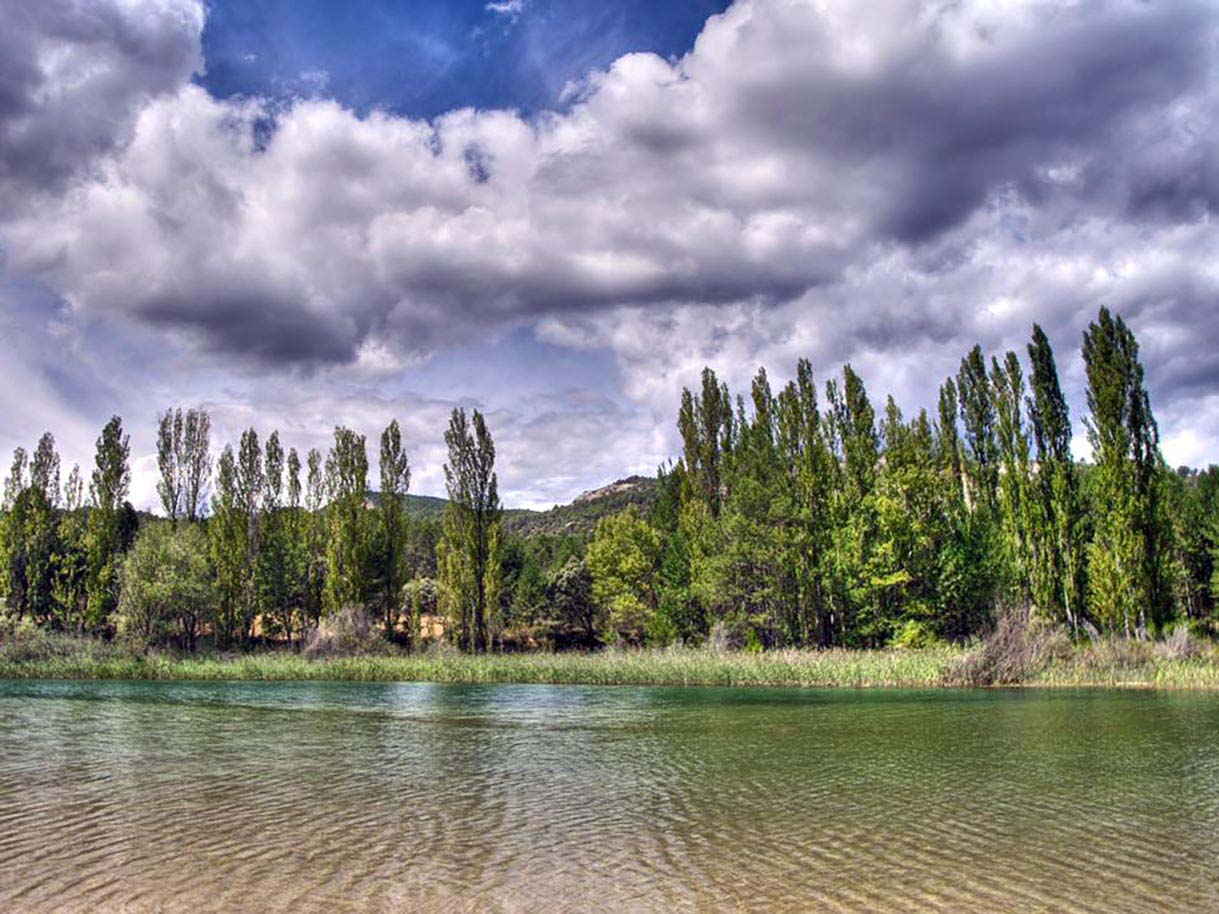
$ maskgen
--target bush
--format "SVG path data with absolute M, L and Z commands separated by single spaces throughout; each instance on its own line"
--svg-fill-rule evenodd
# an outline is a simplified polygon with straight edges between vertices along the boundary
M 310 657 L 346 656 L 393 653 L 393 648 L 384 638 L 379 622 L 362 607 L 349 605 L 342 608 L 337 614 L 323 619 L 316 628 L 308 633 L 303 654 Z
M 908 620 L 898 631 L 893 640 L 894 646 L 904 649 L 918 649 L 942 646 L 942 642 L 932 625 L 920 620 Z
M 995 630 L 964 658 L 954 675 L 956 679 L 975 686 L 1005 685 L 1018 684 L 1028 681 L 1055 659 L 1069 658 L 1073 652 L 1069 637 L 1062 629 L 1032 624 L 1018 616 L 1011 615 L 1001 618 Z

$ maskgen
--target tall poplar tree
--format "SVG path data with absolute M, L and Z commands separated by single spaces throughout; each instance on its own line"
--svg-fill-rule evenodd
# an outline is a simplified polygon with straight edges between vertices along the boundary
M 1033 533 L 1038 544 L 1033 553 L 1032 587 L 1034 604 L 1050 619 L 1065 622 L 1074 633 L 1085 619 L 1086 571 L 1086 527 L 1079 475 L 1071 449 L 1072 432 L 1068 405 L 1062 391 L 1052 347 L 1042 328 L 1035 324 L 1028 348 L 1031 370 L 1030 378 L 1031 392 L 1027 402 L 1037 462 L 1035 489 L 1036 517 Z
M 217 641 L 223 645 L 232 644 L 237 637 L 247 578 L 246 566 L 248 527 L 243 504 L 239 491 L 237 464 L 231 445 L 225 445 L 217 465 L 216 488 L 212 502 L 212 516 L 207 526 L 213 566 L 215 570 L 218 602 L 215 627 Z
M 130 483 L 129 454 L 129 436 L 123 432 L 121 419 L 114 415 L 107 423 L 96 443 L 95 465 L 90 486 L 91 509 L 89 513 L 87 540 L 88 568 L 87 591 L 87 623 L 91 628 L 98 629 L 108 625 L 118 597 L 119 560 L 123 546 L 123 514 Z
M 1163 470 L 1157 428 L 1146 389 L 1136 339 L 1121 317 L 1113 317 L 1105 307 L 1084 334 L 1083 353 L 1087 378 L 1088 433 L 1096 465 L 1093 505 L 1097 532 L 1089 550 L 1089 602 L 1100 621 L 1129 635 L 1137 630 L 1156 629 L 1168 620 L 1171 610 L 1168 568 L 1170 527 L 1163 515 L 1161 474 Z
M 212 468 L 210 445 L 211 422 L 209 414 L 201 408 L 188 410 L 183 421 L 182 452 L 179 460 L 182 494 L 182 512 L 189 521 L 193 522 L 201 517 L 205 511 Z
M 457 640 L 463 649 L 484 653 L 492 644 L 494 620 L 491 613 L 498 604 L 502 572 L 500 563 L 502 508 L 498 497 L 494 443 L 481 413 L 477 409 L 469 419 L 463 408 L 453 410 L 445 437 L 449 457 L 444 468 L 449 501 L 445 511 L 442 537 L 437 549 L 438 567 L 443 604 L 450 621 L 457 629 Z
M 381 588 L 380 601 L 386 634 L 391 638 L 394 634 L 398 613 L 403 601 L 402 589 L 406 582 L 406 560 L 405 551 L 407 532 L 405 501 L 410 482 L 410 468 L 408 458 L 402 446 L 400 424 L 395 418 L 383 432 L 380 441 L 380 497 L 378 513 L 379 528 L 379 576 Z M 413 626 L 408 620 L 407 633 L 408 644 L 413 635 Z
M 334 443 L 326 462 L 325 478 L 329 503 L 326 509 L 326 557 L 325 610 L 333 614 L 348 606 L 363 606 L 366 587 L 367 557 L 367 534 L 366 511 L 368 461 L 364 436 L 340 425 L 334 432 Z
M 164 411 L 158 418 L 157 449 L 157 461 L 160 478 L 157 484 L 157 491 L 164 512 L 173 527 L 183 512 L 184 500 L 184 420 L 180 407 Z

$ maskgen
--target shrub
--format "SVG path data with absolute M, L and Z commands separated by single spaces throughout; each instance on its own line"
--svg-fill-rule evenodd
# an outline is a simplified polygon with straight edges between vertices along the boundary
M 349 605 L 343 607 L 338 613 L 322 619 L 318 626 L 308 633 L 303 653 L 310 657 L 345 656 L 392 653 L 393 649 L 385 640 L 378 622 L 362 607 Z

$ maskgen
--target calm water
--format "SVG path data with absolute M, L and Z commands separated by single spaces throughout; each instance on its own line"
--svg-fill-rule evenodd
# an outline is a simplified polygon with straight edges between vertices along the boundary
M 1219 911 L 1219 696 L 1100 693 L 873 693 L 557 687 L 326 684 L 0 683 L 0 909 L 27 911 L 755 911 Z

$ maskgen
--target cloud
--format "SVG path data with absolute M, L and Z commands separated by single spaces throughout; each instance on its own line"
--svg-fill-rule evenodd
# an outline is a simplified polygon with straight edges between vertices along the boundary
M 1052 334 L 1077 402 L 1081 379 L 1073 358 L 1083 326 L 1101 303 L 1127 313 L 1141 337 L 1165 437 L 1183 452 L 1219 455 L 1218 340 L 1210 329 L 1219 288 L 1214 259 L 1219 192 L 1219 13 L 1212 4 L 1091 0 L 1083 3 L 742 0 L 707 22 L 691 51 L 677 60 L 630 53 L 572 86 L 561 109 L 526 119 L 514 111 L 455 110 L 430 122 L 374 110 L 363 116 L 318 94 L 277 105 L 257 99 L 216 100 L 189 79 L 199 67 L 200 6 L 186 3 L 97 3 L 88 17 L 63 4 L 15 7 L 0 70 L 0 183 L 28 205 L 0 217 L 9 274 L 37 279 L 63 299 L 61 320 L 133 326 L 214 369 L 265 379 L 308 379 L 315 395 L 343 407 L 357 377 L 383 377 L 447 348 L 525 327 L 553 345 L 612 349 L 628 403 L 554 404 L 552 420 L 506 414 L 507 453 L 532 472 L 563 480 L 526 498 L 557 497 L 578 450 L 599 471 L 627 461 L 607 430 L 629 425 L 631 446 L 650 457 L 672 451 L 675 393 L 710 362 L 739 385 L 762 363 L 778 375 L 809 355 L 823 375 L 851 359 L 878 394 L 892 387 L 908 407 L 931 404 L 937 384 L 976 339 L 993 351 L 1022 346 L 1035 319 Z M 299 411 L 308 403 L 261 394 L 247 401 Z M 525 434 L 548 437 L 546 450 L 527 449 Z M 491 4 L 492 12 L 514 16 L 524 4 Z M 571 437 L 553 445 L 566 420 Z
M 0 18 L 5 24 L 0 33 L 0 203 L 12 208 L 45 191 L 59 190 L 101 156 L 121 151 L 129 140 L 140 112 L 150 99 L 176 91 L 202 64 L 200 37 L 205 12 L 199 0 L 132 0 L 83 4 L 66 0 L 0 0 Z
M 485 7 L 486 11 L 499 16 L 502 16 L 514 21 L 519 17 L 524 10 L 526 4 L 524 0 L 494 0 L 494 2 L 488 2 Z

